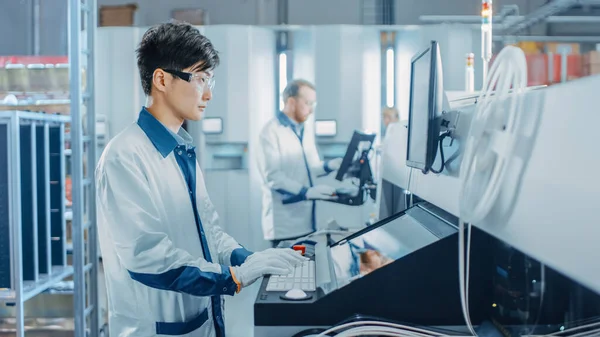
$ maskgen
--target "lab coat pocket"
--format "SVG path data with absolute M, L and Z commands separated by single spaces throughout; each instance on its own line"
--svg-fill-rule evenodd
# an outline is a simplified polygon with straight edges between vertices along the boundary
M 188 334 L 197 330 L 205 324 L 208 320 L 209 316 L 207 307 L 200 314 L 196 316 L 185 322 L 156 322 L 156 335 L 175 336 L 180 336 Z

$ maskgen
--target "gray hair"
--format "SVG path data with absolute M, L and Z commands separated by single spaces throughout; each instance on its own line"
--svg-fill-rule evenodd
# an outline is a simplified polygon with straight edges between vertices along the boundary
M 288 83 L 282 94 L 283 102 L 287 102 L 288 98 L 295 97 L 299 96 L 299 91 L 301 87 L 308 87 L 313 90 L 316 90 L 314 84 L 306 80 L 300 79 L 294 79 Z

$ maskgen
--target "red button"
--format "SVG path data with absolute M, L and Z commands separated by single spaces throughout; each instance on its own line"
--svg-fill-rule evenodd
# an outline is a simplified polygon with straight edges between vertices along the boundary
M 304 255 L 306 250 L 306 247 L 303 245 L 294 245 L 292 248 L 293 250 L 300 251 L 302 255 Z

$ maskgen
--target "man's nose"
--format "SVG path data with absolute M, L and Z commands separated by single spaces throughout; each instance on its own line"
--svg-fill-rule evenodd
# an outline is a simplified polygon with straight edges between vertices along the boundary
M 210 88 L 206 88 L 204 91 L 203 95 L 202 97 L 204 101 L 208 101 L 211 100 L 212 96 L 212 90 Z

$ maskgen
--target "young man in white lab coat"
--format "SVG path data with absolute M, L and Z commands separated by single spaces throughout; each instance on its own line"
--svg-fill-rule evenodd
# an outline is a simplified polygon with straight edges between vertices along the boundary
M 184 120 L 199 120 L 211 99 L 214 84 L 213 69 L 219 64 L 219 58 L 210 41 L 191 25 L 173 22 L 151 28 L 144 35 L 137 51 L 137 61 L 143 88 L 148 97 L 147 107 L 142 108 L 137 121 L 111 140 L 101 157 L 96 171 L 99 237 L 107 282 L 110 335 L 115 337 L 138 336 L 194 336 L 225 337 L 223 295 L 233 295 L 265 274 L 287 274 L 305 258 L 289 249 L 271 249 L 253 254 L 242 247 L 219 227 L 217 213 L 207 193 L 190 135 L 181 127 Z
M 257 158 L 263 182 L 263 196 L 262 225 L 264 238 L 271 241 L 274 248 L 283 240 L 294 240 L 316 231 L 316 217 L 315 200 L 333 199 L 336 189 L 325 185 L 315 185 L 315 178 L 339 169 L 343 158 L 337 158 L 327 162 L 320 161 L 313 135 L 304 134 L 304 123 L 313 112 L 316 102 L 316 91 L 313 84 L 304 80 L 298 79 L 290 82 L 283 91 L 284 109 L 265 125 L 260 134 L 260 148 Z

